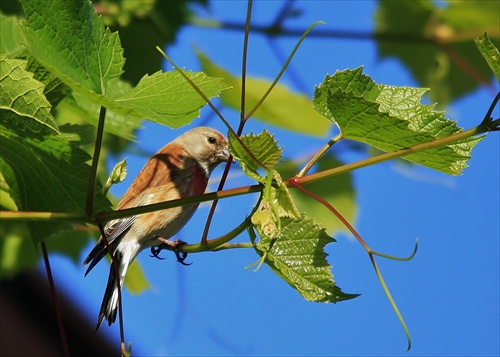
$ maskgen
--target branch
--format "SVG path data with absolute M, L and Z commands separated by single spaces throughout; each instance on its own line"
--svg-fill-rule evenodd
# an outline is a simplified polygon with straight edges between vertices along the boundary
M 311 174 L 292 178 L 301 185 L 304 185 L 357 169 L 376 164 L 393 159 L 402 157 L 406 155 L 445 145 L 450 144 L 456 141 L 492 131 L 497 131 L 500 124 L 500 120 L 490 120 L 485 120 L 477 127 L 445 137 L 428 142 L 415 145 L 411 147 L 385 153 L 355 162 L 319 172 Z M 254 193 L 261 192 L 264 187 L 260 184 L 247 186 L 219 191 L 191 197 L 121 210 L 115 211 L 107 211 L 98 213 L 90 222 L 95 224 L 106 222 L 111 220 L 154 211 L 204 202 Z M 85 221 L 85 214 L 74 212 L 65 213 L 61 212 L 44 212 L 0 211 L 0 220 L 17 220 L 56 221 Z M 495 105 L 500 99 L 500 92 L 490 107 L 486 117 L 492 112 Z M 288 187 L 292 186 L 290 179 L 284 182 Z
M 305 176 L 296 178 L 295 179 L 302 185 L 310 183 L 336 175 L 386 161 L 433 148 L 454 143 L 454 142 L 494 130 L 491 125 L 484 125 L 483 123 L 478 126 L 463 132 L 461 132 L 448 136 L 412 146 L 394 151 L 388 152 L 365 159 L 352 163 L 319 172 Z
M 48 254 L 45 242 L 41 242 L 42 253 L 45 267 L 47 275 L 51 297 L 54 307 L 56 315 L 59 333 L 63 347 L 65 357 L 69 357 L 70 355 L 67 338 L 65 332 L 60 304 L 59 303 L 55 289 L 55 286 L 48 256 Z
M 106 112 L 106 108 L 101 106 L 100 110 L 95 143 L 91 169 L 88 181 L 87 197 L 86 201 L 85 210 L 86 215 L 90 218 L 92 216 L 93 208 L 94 195 L 96 183 L 96 178 L 99 160 L 100 153 L 104 131 L 104 124 Z

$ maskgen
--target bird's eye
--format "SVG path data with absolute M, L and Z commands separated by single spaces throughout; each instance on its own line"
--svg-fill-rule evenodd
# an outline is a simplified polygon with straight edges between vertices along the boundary
M 215 144 L 217 141 L 218 140 L 214 137 L 211 136 L 207 138 L 208 142 L 211 144 Z

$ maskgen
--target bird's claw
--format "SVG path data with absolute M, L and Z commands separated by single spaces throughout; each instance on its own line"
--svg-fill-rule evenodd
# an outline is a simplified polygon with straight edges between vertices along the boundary
M 178 262 L 185 266 L 191 265 L 193 263 L 185 263 L 185 260 L 189 254 L 184 252 L 179 252 L 178 247 L 187 244 L 187 243 L 181 240 L 176 240 L 172 241 L 168 239 L 161 237 L 156 237 L 162 244 L 155 247 L 151 247 L 152 256 L 162 260 L 166 258 L 159 257 L 159 253 L 164 249 L 172 250 L 176 257 Z
M 164 260 L 167 258 L 163 258 L 159 256 L 160 252 L 165 248 L 163 248 L 160 246 L 155 246 L 151 247 L 151 257 L 152 257 L 156 258 L 160 260 Z

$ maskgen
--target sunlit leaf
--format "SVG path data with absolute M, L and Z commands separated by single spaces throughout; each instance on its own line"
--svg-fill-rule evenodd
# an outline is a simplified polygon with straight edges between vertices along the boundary
M 104 27 L 102 19 L 96 15 L 90 1 L 72 1 L 56 0 L 54 1 L 22 1 L 26 18 L 24 32 L 28 42 L 28 47 L 33 56 L 44 66 L 74 90 L 82 90 L 102 94 L 106 93 L 107 81 L 120 76 L 124 62 L 122 47 L 117 33 L 112 33 Z
M 142 78 L 134 89 L 115 99 L 115 101 L 107 107 L 118 113 L 139 117 L 175 128 L 187 124 L 193 119 L 199 116 L 199 109 L 206 104 L 204 100 L 191 86 L 178 71 L 164 72 L 159 71 L 150 76 L 146 75 Z M 188 76 L 205 95 L 209 98 L 219 95 L 220 92 L 228 88 L 227 84 L 223 83 L 221 79 L 209 77 L 201 72 L 185 72 Z
M 229 138 L 231 154 L 239 163 L 247 175 L 259 181 L 263 181 L 263 177 L 257 172 L 263 166 L 269 169 L 273 168 L 280 159 L 282 150 L 277 144 L 277 142 L 274 138 L 268 131 L 264 130 L 263 132 L 257 135 L 252 133 L 242 136 L 241 140 L 245 146 L 252 154 L 251 156 L 248 152 L 234 136 L 230 131 L 229 134 Z
M 443 112 L 433 110 L 433 105 L 425 105 L 420 102 L 427 89 L 381 85 L 375 83 L 359 69 L 338 72 L 332 76 L 327 76 L 322 84 L 316 88 L 314 100 L 317 110 L 336 123 L 339 127 L 344 138 L 364 142 L 384 151 L 392 151 L 431 141 L 460 132 L 455 122 L 445 118 Z M 467 166 L 467 161 L 473 148 L 483 137 L 472 137 L 455 143 L 404 156 L 404 159 L 453 175 L 459 175 Z
M 258 253 L 271 268 L 277 274 L 301 294 L 307 300 L 317 302 L 336 302 L 354 298 L 359 295 L 345 293 L 336 285 L 331 272 L 331 268 L 326 259 L 327 255 L 324 251 L 325 245 L 335 241 L 330 237 L 321 228 L 310 219 L 305 218 L 299 219 L 285 218 L 281 219 L 281 229 L 277 236 L 272 239 L 265 235 L 261 236 L 256 248 Z
M 33 78 L 33 73 L 26 71 L 27 61 L 2 57 L 0 60 L 0 104 L 3 120 L 7 120 L 12 124 L 16 125 L 20 128 L 26 128 L 34 132 L 46 132 L 58 133 L 58 128 L 50 112 L 51 106 L 43 93 L 45 85 Z
M 489 39 L 487 33 L 480 39 L 475 39 L 475 43 L 481 53 L 488 64 L 493 73 L 494 73 L 498 83 L 500 84 L 500 53 L 493 43 Z

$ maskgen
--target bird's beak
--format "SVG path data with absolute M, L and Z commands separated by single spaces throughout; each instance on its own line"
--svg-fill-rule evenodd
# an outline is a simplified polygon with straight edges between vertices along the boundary
M 230 156 L 230 154 L 229 149 L 222 149 L 218 156 L 218 158 L 220 161 L 227 162 Z

